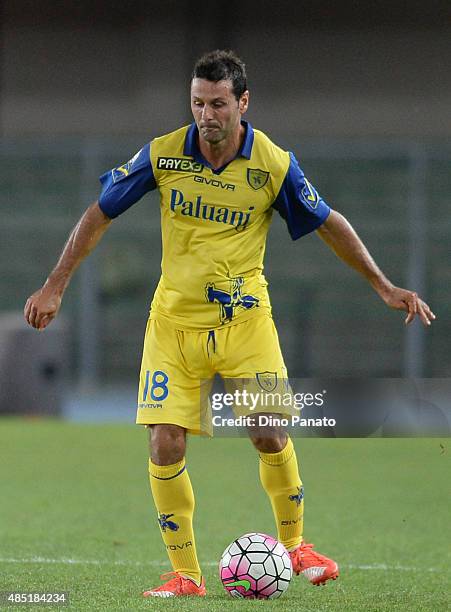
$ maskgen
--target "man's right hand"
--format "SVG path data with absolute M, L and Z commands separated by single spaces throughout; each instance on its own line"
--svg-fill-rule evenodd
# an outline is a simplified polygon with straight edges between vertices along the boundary
M 49 285 L 45 285 L 29 297 L 24 308 L 24 317 L 28 324 L 39 330 L 44 330 L 58 314 L 62 299 L 62 293 Z
M 24 317 L 28 324 L 39 330 L 45 329 L 58 314 L 64 292 L 68 285 L 72 275 L 81 262 L 95 247 L 111 223 L 111 219 L 105 215 L 96 201 L 86 210 L 72 231 L 66 243 L 56 266 L 41 289 L 32 294 L 27 301 L 24 310 Z

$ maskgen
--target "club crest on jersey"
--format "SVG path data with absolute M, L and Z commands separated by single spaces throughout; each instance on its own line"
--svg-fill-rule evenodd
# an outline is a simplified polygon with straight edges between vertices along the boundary
M 257 190 L 263 188 L 266 184 L 270 176 L 269 172 L 264 171 L 259 169 L 255 169 L 247 168 L 247 181 L 252 189 Z
M 263 390 L 267 392 L 273 391 L 277 386 L 278 379 L 277 372 L 272 372 L 266 371 L 264 372 L 256 373 L 256 378 L 258 383 Z
M 216 288 L 214 283 L 207 283 L 205 289 L 207 302 L 219 304 L 220 318 L 221 325 L 233 320 L 236 308 L 240 307 L 247 310 L 259 306 L 259 299 L 251 295 L 242 295 L 241 290 L 245 280 L 241 277 L 239 277 L 231 280 L 231 291 L 229 292 Z
M 305 201 L 312 209 L 316 209 L 319 201 L 319 195 L 315 189 L 308 180 L 304 177 L 305 186 L 302 189 L 301 193 Z
M 157 162 L 157 168 L 161 170 L 165 170 L 182 172 L 197 173 L 201 173 L 204 166 L 200 163 L 190 159 L 173 157 L 158 157 Z

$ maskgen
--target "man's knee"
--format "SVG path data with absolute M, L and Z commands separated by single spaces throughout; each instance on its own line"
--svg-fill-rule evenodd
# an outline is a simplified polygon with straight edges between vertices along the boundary
M 157 465 L 171 465 L 182 460 L 185 455 L 186 447 L 186 430 L 180 426 L 168 424 L 158 424 L 148 426 L 149 432 L 149 452 L 152 462 Z
M 255 425 L 257 426 L 249 426 L 248 431 L 250 438 L 254 446 L 258 451 L 266 453 L 277 453 L 284 449 L 287 443 L 288 436 L 284 429 L 280 425 L 262 426 Z M 281 416 L 279 415 L 270 415 L 273 416 Z

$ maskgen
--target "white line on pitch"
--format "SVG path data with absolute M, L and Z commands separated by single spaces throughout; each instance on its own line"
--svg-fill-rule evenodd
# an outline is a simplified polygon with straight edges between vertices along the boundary
M 168 561 L 155 560 L 151 560 L 144 562 L 128 560 L 104 560 L 63 558 L 55 559 L 37 556 L 39 557 L 23 558 L 24 559 L 15 558 L 4 558 L 0 557 L 0 563 L 31 564 L 37 564 L 98 565 L 139 566 L 143 567 L 148 566 L 156 566 L 164 568 Z M 370 571 L 408 571 L 435 572 L 444 571 L 439 568 L 423 568 L 399 565 L 376 564 L 370 565 L 360 564 L 340 564 L 341 569 L 350 569 Z M 212 567 L 218 566 L 218 562 L 211 561 L 201 562 L 201 565 Z

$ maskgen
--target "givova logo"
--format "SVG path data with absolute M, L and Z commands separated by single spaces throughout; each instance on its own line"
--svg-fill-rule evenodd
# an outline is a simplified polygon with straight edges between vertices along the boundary
M 235 191 L 235 185 L 231 183 L 225 183 L 217 179 L 209 178 L 202 176 L 198 175 L 194 175 L 193 180 L 197 182 L 209 185 L 223 189 Z
M 173 545 L 174 544 L 166 545 L 166 549 L 169 550 L 173 551 L 178 550 L 182 550 L 192 546 L 192 541 L 186 541 L 181 544 L 177 544 Z

